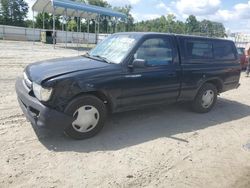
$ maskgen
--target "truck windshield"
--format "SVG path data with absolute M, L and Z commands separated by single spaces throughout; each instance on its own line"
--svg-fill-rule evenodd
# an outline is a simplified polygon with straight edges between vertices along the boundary
M 92 50 L 90 51 L 89 55 L 95 57 L 100 57 L 100 59 L 105 59 L 112 63 L 118 64 L 122 62 L 122 61 L 135 44 L 136 42 L 138 37 L 134 36 L 136 35 L 130 35 L 123 34 L 119 35 L 112 35 L 105 39 Z

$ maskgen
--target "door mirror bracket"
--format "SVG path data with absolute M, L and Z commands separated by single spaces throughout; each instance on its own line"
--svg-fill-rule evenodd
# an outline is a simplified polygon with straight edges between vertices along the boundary
M 146 61 L 143 59 L 134 59 L 134 60 L 131 65 L 130 63 L 128 66 L 130 68 L 142 68 L 146 67 Z

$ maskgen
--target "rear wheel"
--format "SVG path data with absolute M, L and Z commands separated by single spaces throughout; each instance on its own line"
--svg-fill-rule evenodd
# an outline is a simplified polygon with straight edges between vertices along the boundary
M 69 104 L 65 109 L 65 113 L 69 115 L 74 117 L 74 119 L 70 125 L 64 130 L 65 134 L 75 139 L 86 139 L 92 137 L 98 133 L 103 128 L 105 121 L 107 113 L 105 105 L 100 99 L 94 96 L 88 95 L 84 96 L 82 96 L 75 99 L 71 102 Z
M 202 113 L 206 113 L 210 111 L 214 106 L 217 100 L 217 98 L 218 92 L 216 87 L 215 86 L 215 85 L 209 83 L 205 83 L 200 89 L 192 104 L 192 107 L 195 112 Z

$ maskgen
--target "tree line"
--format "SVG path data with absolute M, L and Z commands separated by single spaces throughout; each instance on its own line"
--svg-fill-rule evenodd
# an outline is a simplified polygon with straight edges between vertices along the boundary
M 139 22 L 134 24 L 134 29 L 135 31 L 154 32 L 163 32 L 181 34 L 189 34 L 205 36 L 214 37 L 226 37 L 226 32 L 225 28 L 223 24 L 218 22 L 213 22 L 209 20 L 206 20 L 198 21 L 194 15 L 190 15 L 184 22 L 182 21 L 176 20 L 175 16 L 171 14 L 170 14 L 166 16 L 162 16 L 159 18 L 151 20 Z
M 114 19 L 110 17 L 106 16 L 101 16 L 99 22 L 99 28 L 100 33 L 111 33 L 125 31 L 129 31 L 158 32 L 162 32 L 182 34 L 186 34 L 203 35 L 213 37 L 226 37 L 226 32 L 225 28 L 222 23 L 214 22 L 207 20 L 198 21 L 194 15 L 191 15 L 184 21 L 177 20 L 175 16 L 171 14 L 159 18 L 135 23 L 134 19 L 131 13 L 132 7 L 129 5 L 121 7 L 112 7 L 107 1 L 103 0 L 75 0 L 75 1 L 87 3 L 93 5 L 109 8 L 122 12 L 127 15 L 128 19 L 127 19 L 126 23 L 122 22 L 118 22 Z M 27 3 L 23 0 L 0 0 L 0 24 L 4 25 L 8 25 L 28 27 L 33 27 L 33 23 L 32 20 L 27 19 L 28 10 L 29 8 Z M 62 16 L 56 16 L 56 20 L 55 25 L 58 30 L 63 29 L 63 22 L 66 26 L 65 30 L 72 31 L 77 31 L 77 18 L 66 18 L 66 24 Z M 45 29 L 52 29 L 53 17 L 52 15 L 47 13 L 43 14 L 39 13 L 35 18 L 35 28 L 43 28 L 43 16 L 45 19 Z M 87 21 L 83 19 L 80 23 L 81 25 L 81 30 L 86 33 L 88 29 Z M 95 30 L 95 23 L 98 23 L 96 20 L 90 20 L 89 31 L 93 33 Z

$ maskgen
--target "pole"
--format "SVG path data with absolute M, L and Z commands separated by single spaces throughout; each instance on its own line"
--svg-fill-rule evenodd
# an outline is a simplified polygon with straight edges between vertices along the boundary
M 81 29 L 82 18 L 80 16 L 80 39 L 83 39 L 82 38 L 82 33 L 81 31 L 82 27 Z M 81 42 L 82 40 L 79 41 Z
M 98 19 L 98 23 L 97 27 L 98 25 L 97 32 L 97 44 L 99 42 L 99 38 L 100 28 L 100 15 L 99 13 Z
M 109 33 L 109 21 L 107 17 L 106 16 L 107 26 L 107 31 L 106 31 L 108 35 Z
M 90 21 L 88 17 L 87 24 L 88 24 L 87 28 L 88 36 L 87 47 L 89 47 L 90 33 L 89 35 L 90 27 L 89 28 Z
M 81 28 L 82 18 L 80 16 L 80 27 L 79 25 L 80 29 L 80 34 L 81 32 Z
M 45 12 L 43 12 L 43 30 L 45 30 Z
M 77 43 L 78 57 L 79 55 L 79 15 L 77 11 L 77 17 L 78 15 L 77 20 Z
M 34 15 L 34 10 L 33 13 L 33 44 L 34 46 L 35 38 L 35 28 Z
M 64 31 L 64 22 L 62 22 L 62 31 Z
M 56 40 L 55 31 L 55 9 L 53 6 L 53 45 L 55 50 L 55 41 L 56 43 L 55 38 Z
M 3 24 L 3 40 L 5 40 L 5 26 Z
M 95 39 L 96 39 L 95 43 L 97 44 L 97 27 L 96 26 L 97 26 L 96 22 L 97 24 L 97 19 L 95 19 L 95 36 L 96 36 Z
M 65 48 L 67 48 L 67 44 L 68 40 L 67 38 L 68 30 L 67 17 L 67 9 L 65 9 L 65 20 L 66 24 L 65 22 L 66 28 L 66 33 L 65 44 Z
M 117 31 L 117 19 L 115 19 L 115 34 Z
M 64 28 L 64 17 L 63 15 L 62 26 L 62 33 L 63 33 L 65 29 Z M 62 40 L 62 42 L 63 42 L 63 41 Z
M 128 25 L 126 20 L 124 20 L 124 32 L 128 31 L 126 29 L 127 24 Z

